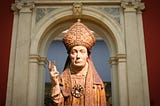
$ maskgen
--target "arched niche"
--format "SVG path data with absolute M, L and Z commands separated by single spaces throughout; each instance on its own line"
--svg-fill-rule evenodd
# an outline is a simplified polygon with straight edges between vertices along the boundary
M 95 9 L 91 8 L 84 8 L 83 13 L 84 14 L 80 17 L 83 23 L 89 27 L 94 32 L 96 36 L 100 36 L 105 42 L 108 45 L 110 53 L 110 61 L 112 68 L 112 88 L 113 100 L 113 104 L 118 105 L 119 105 L 120 99 L 122 95 L 119 95 L 121 91 L 118 90 L 123 87 L 126 92 L 125 93 L 123 92 L 124 95 L 127 95 L 127 90 L 126 86 L 127 86 L 125 81 L 121 82 L 120 82 L 122 77 L 126 77 L 125 70 L 125 63 L 126 65 L 125 56 L 125 49 L 122 32 L 119 24 L 113 19 L 107 15 Z M 61 36 L 63 31 L 64 31 L 70 27 L 76 20 L 72 15 L 72 11 L 68 8 L 62 8 L 64 9 L 59 9 L 50 13 L 42 18 L 37 24 L 34 29 L 34 31 L 32 34 L 31 48 L 30 51 L 31 60 L 37 60 L 37 56 L 38 57 L 39 61 L 37 65 L 32 65 L 32 63 L 30 63 L 30 69 L 34 69 L 39 71 L 35 73 L 35 77 L 31 76 L 32 77 L 37 81 L 37 88 L 35 88 L 35 91 L 38 91 L 37 96 L 37 104 L 39 105 L 43 104 L 43 99 L 44 93 L 43 95 L 44 89 L 44 76 L 45 72 L 44 64 L 41 64 L 42 61 L 45 60 L 47 50 L 50 44 L 57 36 Z M 123 69 L 124 70 L 121 74 L 117 73 Z M 32 92 L 27 92 L 31 95 L 34 95 L 30 93 Z M 32 81 L 28 83 L 32 84 Z M 32 87 L 32 91 L 34 91 L 33 89 Z M 118 84 L 121 83 L 122 85 Z
M 33 39 L 31 45 L 31 53 L 33 54 L 37 54 L 38 52 L 42 55 L 45 55 L 45 51 L 47 50 L 39 50 L 40 46 L 43 47 L 45 47 L 40 45 L 46 44 L 50 43 L 57 35 L 52 33 L 52 32 L 60 33 L 68 28 L 75 22 L 76 22 L 76 19 L 73 17 L 72 12 L 70 8 L 62 8 L 64 9 L 59 9 L 56 11 L 54 11 L 47 15 L 39 21 L 33 30 L 35 31 L 32 34 Z M 113 53 L 110 53 L 114 56 L 116 51 L 117 54 L 121 54 L 125 53 L 125 49 L 124 45 L 123 36 L 122 30 L 120 26 L 114 19 L 99 11 L 95 9 L 91 8 L 84 8 L 83 13 L 84 14 L 80 17 L 82 21 L 82 22 L 86 23 L 90 23 L 89 22 L 96 25 L 97 28 L 97 26 L 102 30 L 106 30 L 104 31 L 108 33 L 107 35 L 103 34 L 100 35 L 106 42 L 110 47 L 109 47 Z M 97 29 L 91 26 L 90 27 L 91 31 L 93 28 L 95 33 Z M 61 25 L 59 24 L 63 24 L 63 28 Z M 52 34 L 53 35 L 47 36 L 50 34 Z

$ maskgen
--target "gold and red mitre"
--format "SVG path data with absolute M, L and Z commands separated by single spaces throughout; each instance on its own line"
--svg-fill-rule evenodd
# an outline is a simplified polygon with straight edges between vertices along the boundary
M 77 46 L 82 46 L 86 47 L 90 52 L 91 50 L 94 45 L 96 40 L 95 37 L 89 28 L 79 21 L 81 20 L 79 18 L 78 21 L 72 25 L 64 36 L 63 38 L 63 42 L 68 52 L 69 51 L 70 51 L 72 47 Z

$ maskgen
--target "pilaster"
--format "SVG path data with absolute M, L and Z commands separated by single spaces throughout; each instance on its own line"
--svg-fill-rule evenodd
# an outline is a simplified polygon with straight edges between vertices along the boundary
M 110 57 L 109 63 L 110 63 L 112 71 L 111 76 L 112 80 L 111 78 L 112 86 L 112 96 L 113 94 L 112 99 L 112 104 L 115 106 L 119 106 L 119 91 L 118 76 L 118 70 L 117 72 L 118 68 L 117 65 L 117 61 L 115 57 Z
M 29 62 L 28 64 L 29 58 L 30 43 L 31 37 L 30 39 L 31 31 L 31 23 L 32 9 L 34 6 L 34 4 L 30 2 L 25 1 L 22 1 L 18 2 L 14 2 L 16 3 L 12 5 L 12 9 L 16 15 L 18 15 L 19 16 L 13 18 L 18 18 L 18 20 L 14 25 L 18 27 L 16 28 L 18 29 L 14 30 L 16 34 L 16 40 L 15 45 L 13 45 L 15 48 L 15 54 L 14 69 L 10 69 L 13 71 L 13 76 L 14 74 L 12 83 L 13 81 L 12 87 L 11 98 L 7 98 L 7 99 L 11 99 L 11 103 L 7 105 L 18 106 L 25 106 L 27 105 L 28 89 L 28 80 Z
M 145 8 L 142 4 L 142 8 L 140 9 L 138 9 L 137 15 L 138 27 L 137 25 L 139 36 L 140 51 L 141 62 L 142 76 L 143 74 L 142 81 L 143 85 L 144 99 L 145 102 L 144 103 L 145 106 L 150 106 L 149 90 L 148 80 L 147 67 L 146 59 L 145 48 L 144 34 L 143 30 L 143 26 L 142 11 L 140 11 L 145 9 Z
M 11 8 L 14 12 L 13 28 L 12 31 L 12 38 L 11 47 L 10 56 L 9 69 L 8 76 L 7 91 L 6 102 L 6 106 L 11 106 L 12 102 L 12 98 L 13 84 L 14 73 L 15 63 L 16 48 L 17 36 L 18 24 L 17 24 L 19 20 L 19 16 L 17 10 L 13 5 Z
M 147 70 L 142 70 L 142 66 L 141 62 L 146 59 L 142 58 L 141 57 L 141 53 L 142 55 L 141 48 L 139 48 L 143 46 L 144 49 L 144 45 L 141 45 L 139 38 L 140 34 L 139 36 L 138 23 L 139 23 L 137 17 L 137 13 L 141 12 L 144 8 L 144 4 L 140 2 L 136 1 L 131 1 L 133 2 L 122 2 L 122 4 L 121 5 L 124 10 L 124 19 L 125 37 L 126 55 L 127 53 L 126 59 L 127 57 L 127 62 L 126 66 L 127 70 L 127 74 L 128 92 L 128 102 L 129 102 L 128 106 L 146 106 L 145 102 L 149 102 L 145 101 L 144 88 L 145 86 L 142 79 L 144 78 L 143 71 L 147 72 L 145 71 Z M 147 105 L 149 105 L 148 103 Z
M 115 80 L 116 79 L 112 80 L 112 90 L 114 90 L 113 92 L 117 94 L 118 95 L 113 95 L 116 97 L 113 97 L 113 101 L 112 101 L 114 106 L 128 106 L 128 93 L 127 84 L 126 69 L 126 54 L 118 54 L 114 57 L 111 57 L 110 59 L 110 63 L 112 66 L 112 71 L 113 71 L 112 73 L 117 76 L 113 76 L 111 77 L 116 77 L 119 79 Z M 115 70 L 117 71 L 118 69 L 118 72 L 115 72 Z
M 27 106 L 43 106 L 44 102 L 43 103 L 44 99 L 45 98 L 41 98 L 44 97 L 40 95 L 45 95 L 41 92 L 44 92 L 44 87 L 43 89 L 44 85 L 43 86 L 44 82 L 45 81 L 43 76 L 45 71 L 45 65 L 47 61 L 45 57 L 41 57 L 41 56 L 35 54 L 31 54 L 29 57 L 29 73 L 28 88 L 28 93 Z

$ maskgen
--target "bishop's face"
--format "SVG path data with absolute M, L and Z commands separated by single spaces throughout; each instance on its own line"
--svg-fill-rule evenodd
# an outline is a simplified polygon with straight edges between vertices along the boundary
M 87 48 L 83 46 L 74 46 L 71 50 L 69 56 L 70 56 L 71 64 L 72 67 L 84 67 L 87 61 L 88 55 Z

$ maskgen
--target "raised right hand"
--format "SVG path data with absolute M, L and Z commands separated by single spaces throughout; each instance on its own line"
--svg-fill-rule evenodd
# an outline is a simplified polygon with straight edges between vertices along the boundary
M 58 78 L 59 80 L 58 76 L 59 78 L 59 71 L 58 73 L 57 69 L 55 65 L 55 60 L 54 62 L 48 61 L 48 68 L 50 72 L 50 78 L 52 82 L 53 85 L 59 84 Z

